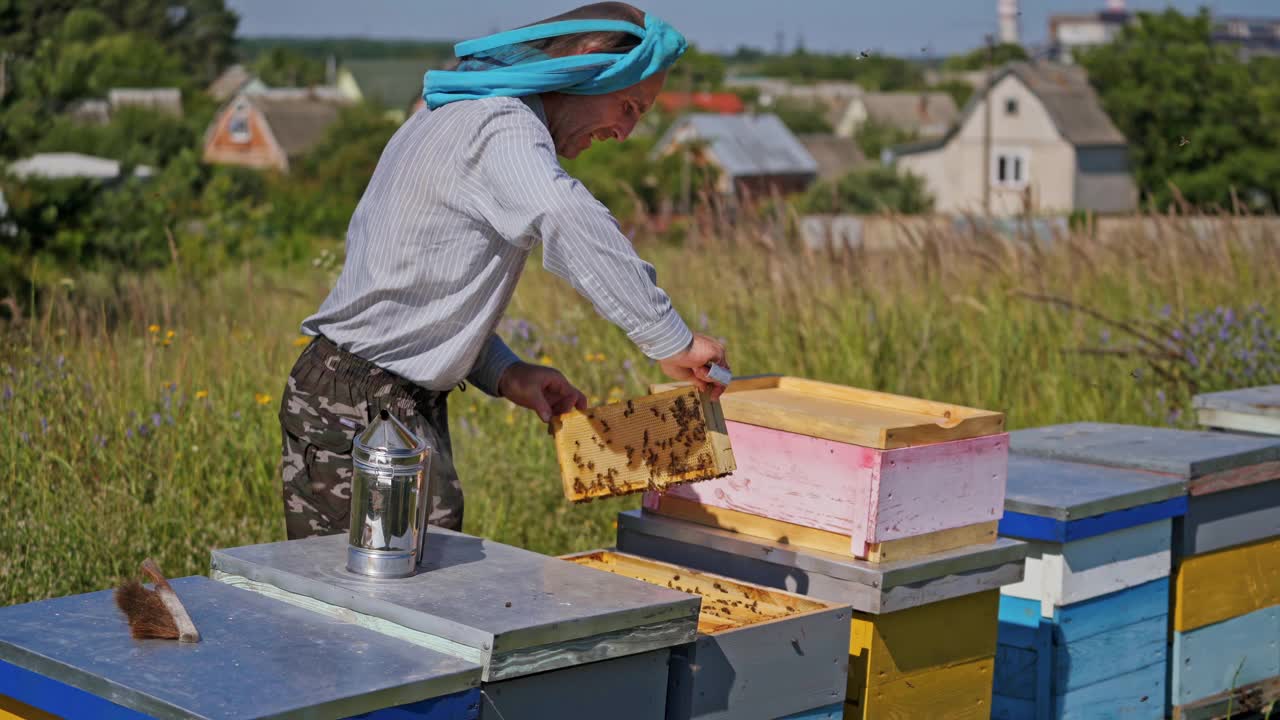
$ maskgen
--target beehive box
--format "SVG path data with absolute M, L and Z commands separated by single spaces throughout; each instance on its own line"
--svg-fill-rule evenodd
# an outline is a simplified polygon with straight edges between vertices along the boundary
M 849 645 L 850 671 L 846 692 L 845 717 L 988 718 L 996 639 L 999 587 L 1022 579 L 1025 544 L 1009 538 L 907 561 L 875 563 L 783 544 L 635 510 L 619 514 L 618 550 L 830 601 L 850 604 L 854 609 Z
M 1172 701 L 1179 715 L 1207 717 L 1221 711 L 1232 696 L 1238 713 L 1253 705 L 1255 709 L 1280 698 L 1280 536 L 1244 545 L 1182 559 L 1175 573 L 1173 597 L 1173 641 L 1170 660 Z
M 994 524 L 1002 513 L 1008 446 L 1003 414 L 789 377 L 734 379 L 720 400 L 729 437 L 735 449 L 736 470 L 726 477 L 646 494 L 645 507 L 658 513 L 799 546 L 880 561 L 901 560 L 995 539 Z
M 585 412 L 574 410 L 553 419 L 552 425 L 565 496 L 574 502 L 667 488 L 680 484 L 724 476 L 736 469 L 735 459 L 718 403 L 690 386 L 592 408 Z
M 0 608 L 0 717 L 39 720 L 50 718 L 215 718 L 308 717 L 419 718 L 423 720 L 476 720 L 480 713 L 479 665 L 253 593 L 200 577 L 184 577 L 170 581 L 202 637 L 194 644 L 158 639 L 134 640 L 109 590 Z
M 849 632 L 850 611 L 848 607 L 621 552 L 599 550 L 564 556 L 565 560 L 702 597 L 697 641 L 673 651 L 667 698 L 667 720 L 806 717 L 839 711 L 844 695 L 848 657 L 845 639 Z
M 404 641 L 477 663 L 481 668 L 483 703 L 480 720 L 532 720 L 560 716 L 570 695 L 576 715 L 617 719 L 658 720 L 664 717 L 670 650 L 695 640 L 699 608 L 698 597 L 628 578 L 608 576 L 552 557 L 429 525 L 422 565 L 412 577 L 391 580 L 370 578 L 345 571 L 346 535 L 331 535 L 213 551 L 211 575 L 214 579 L 301 606 L 328 617 L 365 626 Z
M 1002 589 L 999 648 L 996 661 L 994 716 L 1000 720 L 1099 717 L 1163 718 L 1165 713 L 1169 576 L 1171 567 L 1172 521 L 1186 511 L 1186 480 L 1171 475 L 1014 455 L 1010 458 L 1006 509 L 999 532 L 1029 542 L 1027 569 L 1023 582 Z
M 1270 385 L 1195 395 L 1193 402 L 1199 424 L 1208 428 L 1236 432 L 1275 436 L 1280 436 L 1280 385 Z

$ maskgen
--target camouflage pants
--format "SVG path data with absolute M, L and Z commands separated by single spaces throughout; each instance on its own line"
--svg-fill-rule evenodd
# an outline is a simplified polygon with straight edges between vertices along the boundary
M 318 337 L 304 349 L 290 373 L 278 413 L 282 428 L 282 488 L 287 539 L 342 533 L 349 529 L 353 439 L 384 407 L 433 447 L 429 467 L 430 505 L 428 523 L 461 532 L 463 509 L 462 489 L 453 464 L 445 392 L 429 391 L 337 347 L 326 338 Z

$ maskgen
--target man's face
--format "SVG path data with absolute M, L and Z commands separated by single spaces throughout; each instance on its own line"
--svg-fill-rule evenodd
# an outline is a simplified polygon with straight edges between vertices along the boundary
M 628 137 L 643 114 L 651 108 L 665 81 L 666 73 L 661 72 L 638 84 L 613 93 L 602 95 L 579 95 L 549 94 L 543 98 L 550 131 L 558 154 L 571 160 L 590 147 L 593 141 L 613 139 L 620 141 Z

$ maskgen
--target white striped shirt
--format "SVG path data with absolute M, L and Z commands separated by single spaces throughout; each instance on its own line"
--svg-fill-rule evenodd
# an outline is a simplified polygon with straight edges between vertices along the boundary
M 302 322 L 303 334 L 323 334 L 338 346 L 430 390 L 448 390 L 464 379 L 493 396 L 502 371 L 519 359 L 495 332 L 535 243 L 542 241 L 544 268 L 570 282 L 608 320 L 620 327 L 648 358 L 663 359 L 684 350 L 692 340 L 692 333 L 657 284 L 654 267 L 640 258 L 606 207 L 560 166 L 539 98 L 495 98 L 454 102 L 433 111 L 422 109 L 402 125 L 387 145 L 347 229 L 345 263 L 336 284 L 316 313 Z

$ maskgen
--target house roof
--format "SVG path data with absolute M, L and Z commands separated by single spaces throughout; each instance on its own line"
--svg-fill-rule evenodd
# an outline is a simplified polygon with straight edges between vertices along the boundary
M 48 179 L 81 178 L 112 179 L 120 175 L 120 163 L 112 159 L 76 153 L 39 153 L 8 165 L 8 172 L 19 178 L 39 178 Z M 149 166 L 140 165 L 135 168 L 134 176 L 144 177 L 152 175 L 154 171 Z
M 749 114 L 727 115 L 697 113 L 686 116 L 672 126 L 658 143 L 656 149 L 660 151 L 673 143 L 695 138 L 707 141 L 711 152 L 725 172 L 734 177 L 772 175 L 801 174 L 812 175 L 817 173 L 818 165 L 812 156 L 775 114 Z
M 656 99 L 656 105 L 666 112 L 676 112 L 692 108 L 698 111 L 725 114 L 741 113 L 745 108 L 744 104 L 739 96 L 733 93 L 725 92 L 661 92 Z
M 347 103 L 312 95 L 296 96 L 283 96 L 268 93 L 249 95 L 250 101 L 262 114 L 281 149 L 289 158 L 304 154 L 319 143 L 330 126 L 338 119 L 342 106 Z
M 423 93 L 424 76 L 430 63 L 424 60 L 410 59 L 394 59 L 392 60 L 353 60 L 344 62 L 343 68 L 351 74 L 365 100 L 377 103 L 389 108 L 401 109 L 410 104 Z
M 797 137 L 818 164 L 818 174 L 821 179 L 833 179 L 841 177 L 867 162 L 865 155 L 855 141 L 828 134 L 808 134 Z
M 869 118 L 877 122 L 916 132 L 944 134 L 959 115 L 959 110 L 952 96 L 945 92 L 873 92 L 864 94 L 861 98 Z
M 108 91 L 108 102 L 113 110 L 126 106 L 144 107 L 168 112 L 181 117 L 183 108 L 182 103 L 181 91 L 176 88 L 115 88 Z
M 939 138 L 897 146 L 892 151 L 895 156 L 928 151 L 945 145 L 960 129 L 993 87 L 1010 75 L 1017 76 L 1042 103 L 1055 126 L 1064 139 L 1078 147 L 1117 145 L 1127 145 L 1126 139 L 1105 112 L 1083 69 L 1078 67 L 1019 61 L 1007 64 L 993 78 L 991 84 L 975 93 L 966 104 L 959 117 L 946 134 Z
M 206 92 L 217 100 L 221 101 L 232 97 L 254 78 L 251 73 L 241 64 L 235 64 L 225 69 L 208 87 Z

